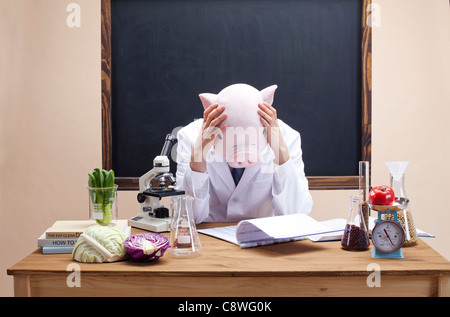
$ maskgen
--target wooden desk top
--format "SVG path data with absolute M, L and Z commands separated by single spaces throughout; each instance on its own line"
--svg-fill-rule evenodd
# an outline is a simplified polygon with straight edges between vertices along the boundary
M 338 241 L 314 243 L 308 240 L 244 249 L 233 244 L 199 233 L 202 246 L 202 251 L 198 257 L 184 259 L 172 258 L 167 253 L 156 262 L 144 263 L 136 263 L 129 260 L 111 263 L 95 264 L 85 264 L 72 261 L 71 254 L 65 254 L 43 255 L 40 248 L 7 270 L 8 275 L 36 275 L 52 273 L 62 273 L 67 274 L 67 266 L 71 263 L 79 263 L 82 274 L 99 274 L 106 275 L 115 274 L 123 276 L 210 276 L 218 277 L 239 276 L 245 277 L 266 276 L 274 277 L 355 276 L 367 276 L 370 272 L 368 265 L 372 263 L 378 264 L 382 275 L 391 275 L 400 276 L 415 275 L 428 276 L 432 275 L 445 276 L 450 275 L 450 263 L 430 247 L 421 239 L 416 246 L 403 248 L 404 259 L 376 259 L 371 257 L 370 250 L 359 252 L 342 250 Z M 211 227 L 211 224 L 200 224 L 199 228 Z M 143 231 L 133 228 L 132 234 Z

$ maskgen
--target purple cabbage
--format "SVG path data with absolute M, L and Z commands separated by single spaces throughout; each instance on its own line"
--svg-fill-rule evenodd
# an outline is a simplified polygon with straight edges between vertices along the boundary
M 146 232 L 148 233 L 135 234 L 130 236 L 126 239 L 124 243 L 125 249 L 127 253 L 133 261 L 140 262 L 149 262 L 158 260 L 170 246 L 169 239 L 166 237 L 158 233 Z

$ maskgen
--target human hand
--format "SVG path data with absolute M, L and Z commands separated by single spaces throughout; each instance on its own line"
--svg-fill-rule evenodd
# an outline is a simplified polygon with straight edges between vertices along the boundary
M 224 105 L 219 105 L 216 103 L 211 105 L 204 110 L 203 118 L 202 129 L 195 143 L 192 151 L 190 164 L 191 170 L 204 173 L 206 170 L 206 159 L 205 161 L 206 154 L 212 146 L 216 136 L 224 133 L 224 129 L 228 126 L 226 125 L 219 127 L 227 117 L 227 113 L 224 113 L 225 107 Z
M 263 103 L 258 105 L 259 108 L 258 113 L 261 117 L 260 120 L 262 124 L 266 130 L 267 140 L 273 151 L 275 155 L 275 163 L 281 165 L 288 161 L 290 157 L 288 150 L 280 130 L 278 122 L 276 109 L 267 103 Z

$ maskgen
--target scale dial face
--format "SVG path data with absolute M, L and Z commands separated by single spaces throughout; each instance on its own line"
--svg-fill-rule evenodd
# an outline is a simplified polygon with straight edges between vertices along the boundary
M 392 253 L 400 249 L 403 244 L 405 239 L 405 235 L 403 229 L 400 224 L 394 221 L 386 220 L 380 222 L 373 228 L 372 233 L 372 241 L 375 247 L 380 251 L 387 253 Z

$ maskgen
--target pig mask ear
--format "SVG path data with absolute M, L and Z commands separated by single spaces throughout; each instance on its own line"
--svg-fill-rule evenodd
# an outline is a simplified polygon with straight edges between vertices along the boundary
M 277 89 L 277 85 L 272 85 L 260 91 L 261 95 L 262 93 L 263 101 L 266 103 L 270 105 L 272 105 L 274 97 L 275 90 Z
M 218 99 L 216 94 L 207 93 L 203 93 L 199 95 L 199 96 L 203 105 L 204 109 L 208 108 L 211 104 L 217 103 L 217 101 Z

